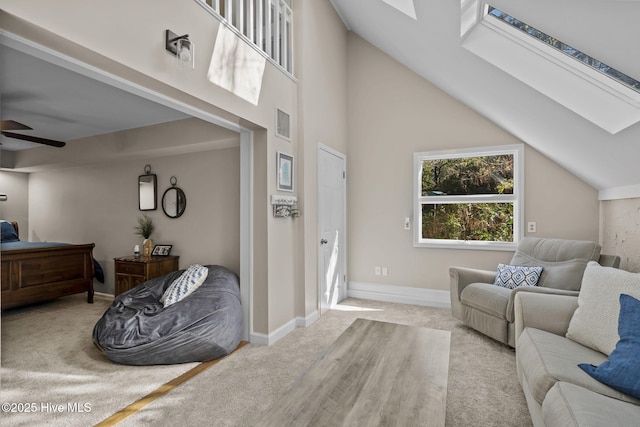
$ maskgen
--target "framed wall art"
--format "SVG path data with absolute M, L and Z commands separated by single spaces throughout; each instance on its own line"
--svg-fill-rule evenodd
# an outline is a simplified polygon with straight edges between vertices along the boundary
M 277 189 L 281 191 L 286 191 L 293 192 L 294 184 L 294 160 L 293 156 L 281 152 L 277 152 Z

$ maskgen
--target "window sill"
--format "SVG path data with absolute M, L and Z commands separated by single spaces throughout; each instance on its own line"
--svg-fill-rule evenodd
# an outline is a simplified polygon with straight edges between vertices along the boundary
M 419 248 L 451 249 L 464 250 L 482 250 L 503 251 L 507 251 L 511 252 L 515 251 L 517 247 L 517 243 L 511 242 L 493 242 L 471 241 L 434 240 L 425 240 L 414 242 L 414 247 Z

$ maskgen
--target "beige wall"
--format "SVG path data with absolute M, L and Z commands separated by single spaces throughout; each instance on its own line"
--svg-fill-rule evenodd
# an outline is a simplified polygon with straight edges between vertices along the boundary
M 405 286 L 448 291 L 448 266 L 455 265 L 491 269 L 499 262 L 509 262 L 512 253 L 499 251 L 449 250 L 413 247 L 413 231 L 403 230 L 404 217 L 413 217 L 412 181 L 413 153 L 420 151 L 513 144 L 520 141 L 409 70 L 356 35 L 349 33 L 348 90 L 349 109 L 348 182 L 349 203 L 348 207 L 349 271 L 350 281 Z M 597 240 L 599 211 L 596 191 L 541 154 L 528 147 L 525 151 L 525 221 L 537 221 L 538 232 L 533 236 Z M 374 266 L 388 267 L 388 277 L 374 275 Z
M 620 268 L 634 272 L 640 272 L 640 198 L 631 198 L 633 199 L 610 200 L 601 202 L 601 243 L 603 247 L 603 253 L 614 254 L 621 257 L 621 263 Z
M 329 146 L 346 155 L 348 142 L 347 137 L 348 117 L 347 106 L 347 31 L 328 0 L 296 2 L 294 9 L 296 23 L 303 22 L 301 27 L 296 26 L 299 35 L 296 39 L 296 66 L 298 81 L 299 128 L 298 145 L 298 179 L 298 195 L 300 202 L 302 215 L 296 222 L 299 238 L 296 244 L 298 248 L 295 255 L 297 268 L 296 277 L 297 286 L 296 305 L 296 315 L 304 317 L 314 313 L 318 307 L 318 275 L 317 262 L 318 258 L 317 193 L 317 151 L 319 143 Z
M 28 185 L 29 175 L 25 173 L 19 173 L 0 171 L 0 193 L 7 194 L 8 200 L 0 203 L 0 219 L 11 221 L 17 221 L 19 226 L 19 231 L 26 237 L 29 225 L 28 218 Z
M 143 158 L 135 160 L 116 160 L 85 166 L 30 173 L 29 183 L 29 239 L 33 241 L 61 241 L 73 243 L 95 243 L 94 256 L 105 270 L 106 282 L 104 286 L 96 282 L 96 291 L 113 293 L 113 257 L 133 254 L 133 245 L 142 243 L 142 238 L 134 234 L 134 226 L 142 213 L 138 209 L 137 178 L 144 173 L 144 164 L 150 164 L 158 179 L 158 210 L 143 212 L 153 220 L 156 229 L 151 237 L 154 243 L 173 244 L 172 254 L 181 256 L 180 267 L 185 268 L 192 264 L 217 264 L 227 266 L 238 274 L 240 265 L 239 232 L 240 201 L 239 147 L 168 156 Z M 181 217 L 173 219 L 164 216 L 161 206 L 163 192 L 170 187 L 170 176 L 177 177 L 177 185 L 185 192 L 187 200 L 186 210 Z M 84 141 L 89 145 L 93 145 L 91 141 Z

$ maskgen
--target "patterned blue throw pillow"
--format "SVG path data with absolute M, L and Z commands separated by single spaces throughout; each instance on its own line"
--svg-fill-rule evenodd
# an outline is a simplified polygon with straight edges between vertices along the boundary
M 595 379 L 615 389 L 640 399 L 640 327 L 640 300 L 626 294 L 621 294 L 619 299 L 620 303 L 620 311 L 618 321 L 618 334 L 620 338 L 614 350 L 609 356 L 609 360 L 602 363 L 598 366 L 584 363 L 577 365 Z
M 185 298 L 203 284 L 208 275 L 208 268 L 197 264 L 191 266 L 167 288 L 160 300 L 161 303 L 166 307 L 178 302 Z
M 494 284 L 500 286 L 512 289 L 522 286 L 536 286 L 540 278 L 543 268 L 540 266 L 521 266 L 498 264 L 498 269 Z

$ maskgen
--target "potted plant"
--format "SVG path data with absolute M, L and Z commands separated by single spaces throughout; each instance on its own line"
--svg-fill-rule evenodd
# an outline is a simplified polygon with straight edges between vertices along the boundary
M 153 249 L 153 242 L 149 239 L 154 230 L 153 220 L 144 214 L 138 218 L 138 223 L 135 229 L 135 234 L 140 236 L 144 238 L 143 245 L 143 256 L 148 258 L 151 254 Z

